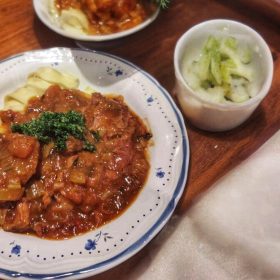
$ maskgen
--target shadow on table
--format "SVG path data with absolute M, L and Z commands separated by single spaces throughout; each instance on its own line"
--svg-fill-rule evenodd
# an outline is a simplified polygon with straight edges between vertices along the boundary
M 42 48 L 61 47 L 76 47 L 75 42 L 74 40 L 64 37 L 56 33 L 51 30 L 41 22 L 37 16 L 34 16 L 33 27 L 36 37 L 38 40 L 38 42 Z
M 238 142 L 243 139 L 248 138 L 261 137 L 260 133 L 261 133 L 264 128 L 266 127 L 267 123 L 265 111 L 262 104 L 256 109 L 256 110 L 249 118 L 249 119 L 239 126 L 233 129 L 228 131 L 218 132 L 209 132 L 199 129 L 194 126 L 187 120 L 188 126 L 194 131 L 204 137 L 215 138 L 213 139 L 231 142 Z

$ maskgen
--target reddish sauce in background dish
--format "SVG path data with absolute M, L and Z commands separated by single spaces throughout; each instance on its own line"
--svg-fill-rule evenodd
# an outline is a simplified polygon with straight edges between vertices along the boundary
M 89 34 L 100 35 L 115 33 L 129 29 L 141 23 L 156 11 L 156 6 L 153 1 L 149 0 L 55 0 L 56 6 L 59 11 L 70 8 L 80 9 L 86 16 L 89 22 Z
M 40 237 L 54 239 L 62 239 L 71 237 L 98 227 L 113 219 L 131 204 L 143 186 L 147 177 L 149 169 L 149 163 L 147 157 L 147 149 L 151 135 L 143 123 L 128 107 L 124 102 L 122 97 L 105 97 L 98 93 L 87 95 L 77 90 L 70 90 L 62 89 L 57 86 L 51 86 L 42 97 L 30 99 L 24 114 L 10 110 L 0 112 L 0 116 L 6 129 L 5 133 L 0 136 L 0 226 L 7 231 L 33 233 Z M 75 110 L 83 116 L 86 128 L 85 136 L 87 141 L 94 143 L 95 151 L 84 151 L 82 141 L 72 136 L 68 137 L 65 150 L 59 152 L 52 142 L 45 144 L 30 136 L 11 132 L 11 124 L 22 124 L 39 117 L 44 112 L 54 112 L 63 113 Z

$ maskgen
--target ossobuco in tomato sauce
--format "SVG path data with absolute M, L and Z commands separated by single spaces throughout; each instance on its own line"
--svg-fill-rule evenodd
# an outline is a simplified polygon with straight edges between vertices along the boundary
M 96 228 L 115 218 L 131 204 L 144 185 L 149 171 L 149 164 L 147 151 L 152 135 L 140 118 L 129 109 L 121 96 L 106 97 L 98 93 L 88 95 L 77 90 L 62 89 L 58 86 L 51 86 L 46 91 L 43 96 L 32 98 L 28 103 L 23 113 L 17 112 L 11 110 L 1 111 L 0 115 L 5 132 L 0 135 L 0 226 L 6 231 L 37 234 L 40 238 L 61 239 L 69 238 Z M 83 137 L 75 137 L 75 133 L 66 138 L 60 135 L 65 141 L 65 148 L 60 151 L 52 139 L 55 135 L 50 135 L 49 139 L 38 139 L 31 134 L 36 133 L 36 120 L 46 112 L 52 116 L 62 116 L 56 130 L 65 124 L 64 119 L 68 112 L 81 116 L 85 126 Z M 13 131 L 12 127 L 22 127 L 21 133 Z M 73 125 L 72 130 L 81 128 Z

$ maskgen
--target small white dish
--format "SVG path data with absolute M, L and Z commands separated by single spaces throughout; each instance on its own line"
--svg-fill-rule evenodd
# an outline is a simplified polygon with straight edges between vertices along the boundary
M 187 118 L 196 126 L 201 129 L 209 131 L 224 131 L 232 129 L 238 126 L 247 120 L 263 99 L 267 94 L 271 86 L 273 74 L 273 59 L 269 47 L 261 36 L 253 29 L 239 22 L 230 20 L 219 19 L 215 20 L 206 21 L 194 26 L 181 36 L 176 45 L 174 55 L 174 62 L 176 81 L 175 91 L 182 109 Z M 231 102 L 223 103 L 217 103 L 204 99 L 191 88 L 182 75 L 182 58 L 186 52 L 194 53 L 199 52 L 202 48 L 203 44 L 210 35 L 231 36 L 235 37 L 239 40 L 245 40 L 253 52 L 253 59 L 255 59 L 257 68 L 261 71 L 259 83 L 260 83 L 259 92 L 253 97 L 242 103 L 235 103 Z
M 189 146 L 187 134 L 182 116 L 169 94 L 152 76 L 125 60 L 111 55 L 97 52 L 60 48 L 54 48 L 23 53 L 7 59 L 0 63 L 0 108 L 3 104 L 4 95 L 11 92 L 25 83 L 28 74 L 43 66 L 51 67 L 79 78 L 81 91 L 88 87 L 103 93 L 117 93 L 123 96 L 125 101 L 134 112 L 147 122 L 153 135 L 153 145 L 149 148 L 150 164 L 150 171 L 145 185 L 131 206 L 115 219 L 103 226 L 97 229 L 67 240 L 51 240 L 41 239 L 35 236 L 6 232 L 0 229 L 1 248 L 0 253 L 0 279 L 10 279 L 14 277 L 18 279 L 79 279 L 100 273 L 117 265 L 129 258 L 145 246 L 162 228 L 171 216 L 183 192 L 187 178 L 189 159 Z
M 158 8 L 155 13 L 148 18 L 140 24 L 134 27 L 127 30 L 111 34 L 105 35 L 90 35 L 84 34 L 77 32 L 72 32 L 64 29 L 60 26 L 60 22 L 59 17 L 57 18 L 51 15 L 49 11 L 48 4 L 48 0 L 33 0 L 33 6 L 36 13 L 40 20 L 49 28 L 55 32 L 63 36 L 73 39 L 81 41 L 88 41 L 97 42 L 108 41 L 118 39 L 135 33 L 141 30 L 153 22 L 157 17 L 159 13 L 160 9 Z

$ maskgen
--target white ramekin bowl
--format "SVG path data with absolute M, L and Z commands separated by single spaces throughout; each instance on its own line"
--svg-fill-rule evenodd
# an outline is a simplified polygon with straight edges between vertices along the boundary
M 174 62 L 176 81 L 175 91 L 179 102 L 186 117 L 196 126 L 204 130 L 213 131 L 224 131 L 229 130 L 238 126 L 247 120 L 263 99 L 267 94 L 271 86 L 273 74 L 273 61 L 270 49 L 262 37 L 253 29 L 239 22 L 229 20 L 220 19 L 214 20 L 206 21 L 194 26 L 181 36 L 176 45 L 174 55 Z M 217 103 L 205 100 L 190 87 L 185 80 L 182 74 L 182 58 L 186 52 L 194 52 L 194 50 L 201 49 L 205 41 L 209 35 L 218 35 L 216 34 L 235 37 L 239 40 L 244 39 L 253 52 L 253 58 L 257 60 L 256 65 L 261 72 L 260 79 L 261 79 L 259 92 L 252 98 L 242 103 L 235 103 L 231 102 L 223 103 Z

